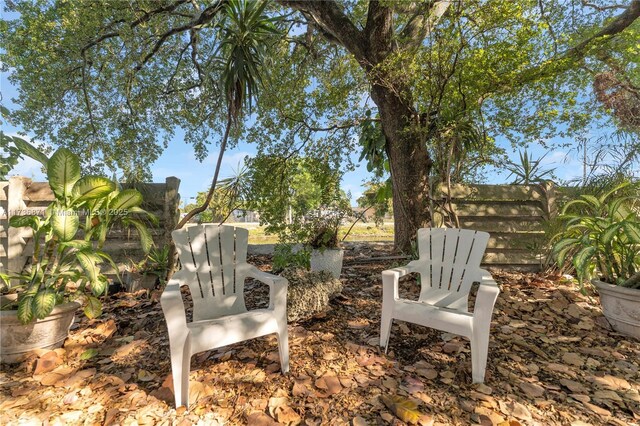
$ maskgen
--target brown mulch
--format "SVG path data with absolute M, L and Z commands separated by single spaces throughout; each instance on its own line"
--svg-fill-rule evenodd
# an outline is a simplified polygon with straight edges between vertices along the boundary
M 595 299 L 580 295 L 572 285 L 558 278 L 493 270 L 502 290 L 494 314 L 485 385 L 471 385 L 470 345 L 464 339 L 415 325 L 394 322 L 388 355 L 377 346 L 381 303 L 381 270 L 400 264 L 399 260 L 357 262 L 367 256 L 349 251 L 342 276 L 344 291 L 332 301 L 327 313 L 289 326 L 291 369 L 288 375 L 280 374 L 276 338 L 269 336 L 195 355 L 192 360 L 189 408 L 174 409 L 171 387 L 168 339 L 157 293 L 115 294 L 105 302 L 105 312 L 97 321 L 79 317 L 63 349 L 33 353 L 22 364 L 2 365 L 0 375 L 0 425 L 36 424 L 65 425 L 119 424 L 132 425 L 248 424 L 252 425 L 341 424 L 365 425 L 406 424 L 403 420 L 426 425 L 587 425 L 640 425 L 640 343 L 611 331 Z M 248 284 L 248 305 L 255 306 L 265 302 L 266 288 Z M 417 296 L 420 287 L 410 279 L 401 285 L 404 296 Z M 267 271 L 270 267 L 270 258 L 253 256 L 250 261 Z M 379 247 L 372 255 L 385 255 Z

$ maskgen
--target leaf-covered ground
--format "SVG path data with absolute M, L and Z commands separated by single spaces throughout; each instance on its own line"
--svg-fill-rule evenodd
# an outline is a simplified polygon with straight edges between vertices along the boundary
M 389 354 L 384 354 L 377 345 L 381 302 L 381 271 L 399 262 L 391 260 L 370 262 L 370 257 L 386 253 L 362 247 L 348 253 L 342 277 L 344 288 L 325 314 L 289 326 L 291 374 L 281 375 L 275 337 L 265 337 L 193 356 L 190 380 L 191 407 L 174 409 L 167 335 L 157 293 L 117 294 L 108 299 L 103 316 L 97 320 L 79 319 L 63 349 L 35 353 L 19 365 L 2 365 L 0 376 L 0 425 L 48 424 L 53 425 L 111 424 L 134 425 L 248 424 L 252 425 L 401 424 L 408 422 L 441 425 L 493 424 L 624 425 L 640 424 L 640 344 L 610 330 L 595 300 L 583 296 L 559 280 L 528 274 L 493 271 L 502 289 L 494 314 L 485 385 L 471 385 L 469 344 L 464 339 L 410 324 L 394 323 Z M 266 300 L 266 288 L 247 285 L 255 290 L 248 295 L 249 305 L 258 306 Z M 418 296 L 418 287 L 414 280 L 401 285 L 404 296 Z M 269 271 L 268 257 L 252 257 L 252 262 Z

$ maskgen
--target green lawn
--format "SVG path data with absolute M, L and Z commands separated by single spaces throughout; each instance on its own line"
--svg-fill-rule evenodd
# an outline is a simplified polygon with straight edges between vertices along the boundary
M 377 227 L 371 223 L 359 223 L 354 226 L 346 240 L 347 241 L 393 241 L 393 224 L 386 223 L 381 227 Z M 277 243 L 278 236 L 266 234 L 264 227 L 249 223 L 236 223 L 231 225 L 242 227 L 249 229 L 249 244 L 272 244 Z M 351 225 L 341 227 L 339 233 L 341 239 Z

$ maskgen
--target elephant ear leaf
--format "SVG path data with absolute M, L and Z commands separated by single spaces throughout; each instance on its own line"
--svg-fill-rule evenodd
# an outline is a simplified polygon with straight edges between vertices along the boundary
M 100 198 L 112 192 L 116 189 L 116 184 L 109 179 L 98 176 L 85 176 L 76 182 L 73 188 L 73 194 L 77 202 Z
M 26 324 L 30 322 L 34 319 L 34 315 L 32 307 L 34 298 L 32 295 L 25 296 L 21 298 L 18 305 L 17 316 L 19 320 L 22 324 Z
M 624 230 L 625 234 L 631 243 L 640 244 L 640 227 L 637 223 L 629 222 L 624 222 L 622 226 Z
M 56 294 L 54 290 L 50 288 L 48 288 L 38 292 L 34 297 L 32 304 L 32 310 L 34 314 L 38 319 L 42 319 L 49 315 L 53 310 L 55 306 L 56 302 Z
M 102 305 L 99 299 L 93 296 L 87 296 L 87 302 L 84 308 L 84 312 L 87 317 L 91 319 L 98 317 L 102 314 Z
M 127 189 L 122 191 L 115 196 L 111 202 L 109 206 L 111 210 L 123 210 L 139 206 L 143 203 L 143 197 L 141 193 L 134 189 Z
M 10 227 L 30 227 L 35 230 L 40 224 L 40 217 L 33 215 L 21 215 L 17 216 L 11 216 L 9 220 Z
M 100 272 L 95 258 L 91 254 L 81 251 L 76 253 L 77 259 L 90 282 L 94 283 L 98 281 L 98 277 Z
M 74 185 L 80 178 L 81 171 L 78 157 L 69 150 L 65 148 L 59 148 L 47 162 L 47 177 L 52 190 L 58 199 L 65 199 L 71 196 Z
M 61 241 L 71 241 L 75 236 L 79 228 L 80 221 L 76 211 L 70 210 L 59 210 L 52 215 L 52 227 L 53 231 Z
M 144 253 L 149 253 L 154 243 L 152 236 L 149 230 L 146 225 L 142 222 L 136 219 L 127 219 L 125 223 L 129 225 L 133 225 L 136 229 L 139 235 L 142 249 L 143 249 Z
M 21 138 L 13 136 L 13 142 L 20 152 L 25 155 L 39 162 L 46 167 L 48 162 L 48 157 L 38 149 L 25 140 Z

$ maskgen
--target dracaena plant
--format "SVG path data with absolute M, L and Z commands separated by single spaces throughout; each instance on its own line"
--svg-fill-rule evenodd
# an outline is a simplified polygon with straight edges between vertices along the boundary
M 599 196 L 585 195 L 566 204 L 560 217 L 566 221 L 566 228 L 556 235 L 557 241 L 554 246 L 554 252 L 560 265 L 570 259 L 575 269 L 581 285 L 588 279 L 598 278 L 605 282 L 631 288 L 640 288 L 640 216 L 638 212 L 637 197 L 626 195 L 632 183 L 626 182 Z
M 107 261 L 117 270 L 111 258 L 101 250 L 110 228 L 117 223 L 127 226 L 133 226 L 138 230 L 144 251 L 148 252 L 153 240 L 142 218 L 147 217 L 155 221 L 154 217 L 141 208 L 142 196 L 136 189 L 119 190 L 116 183 L 104 177 L 90 175 L 82 176 L 78 157 L 66 148 L 60 148 L 45 163 L 48 181 L 55 199 L 47 208 L 42 216 L 34 215 L 14 216 L 10 218 L 10 227 L 31 227 L 34 248 L 31 264 L 23 271 L 10 274 L 10 278 L 19 281 L 18 318 L 24 323 L 43 318 L 50 314 L 56 305 L 74 299 L 84 302 L 84 313 L 91 318 L 101 314 L 101 304 L 98 297 L 106 292 L 108 281 L 100 270 L 100 265 Z

